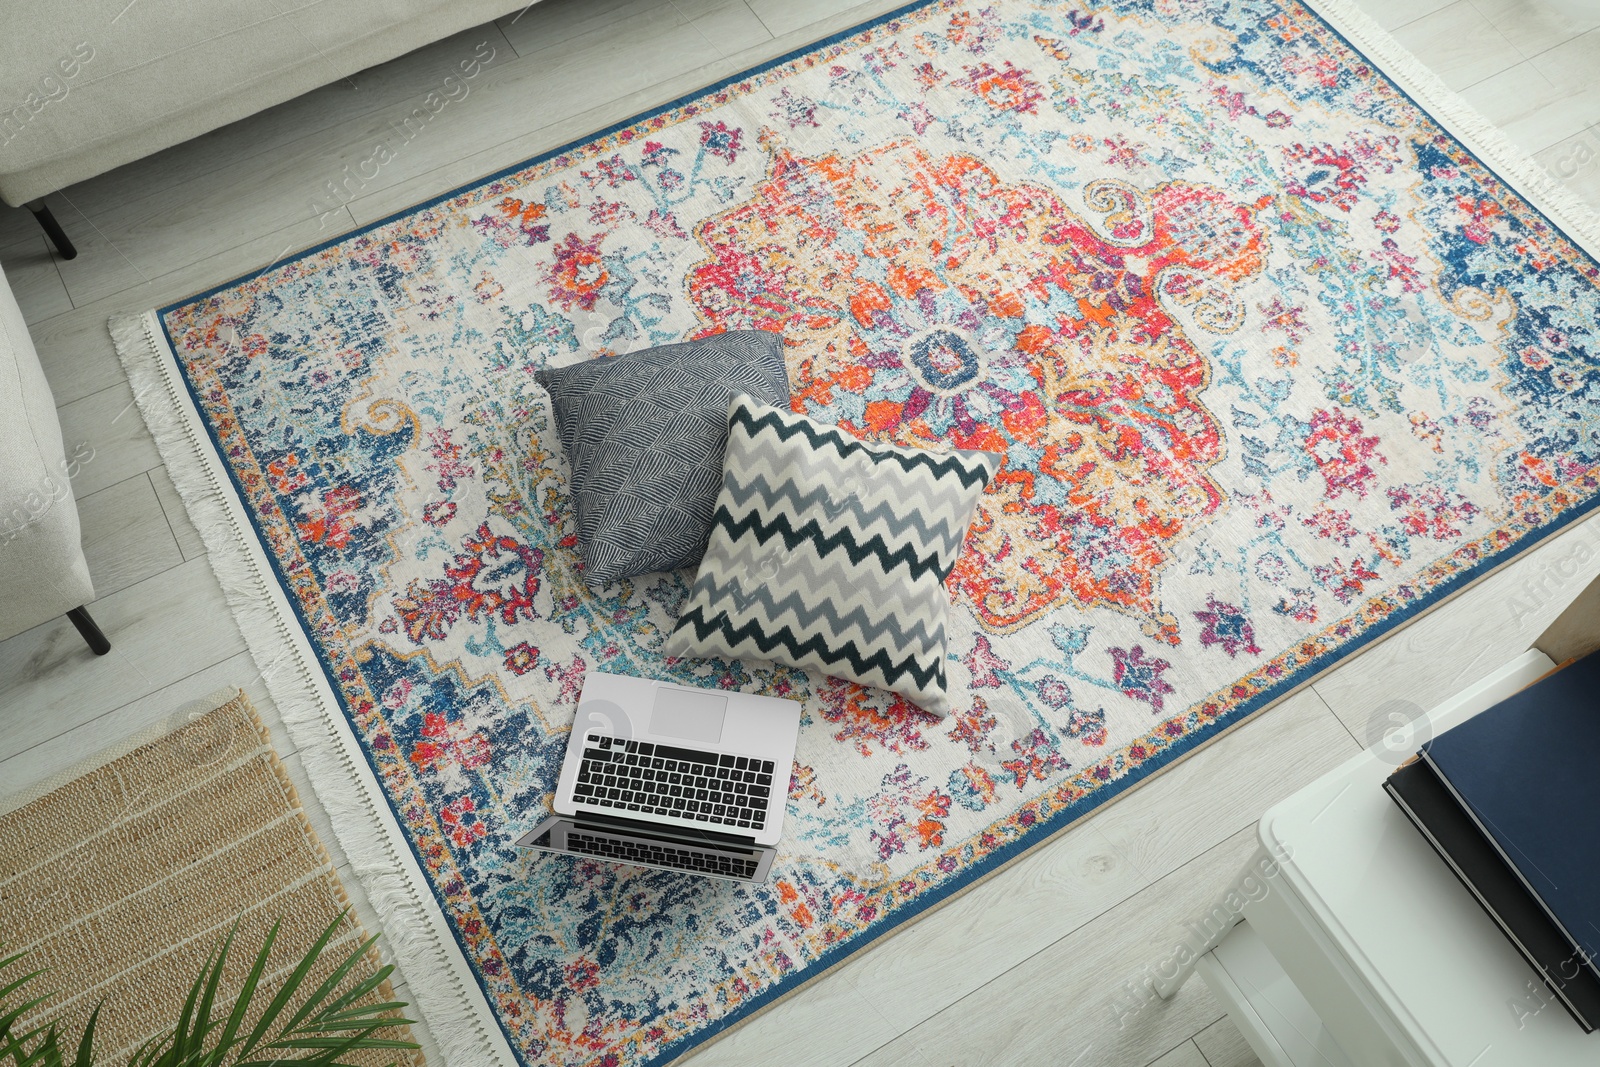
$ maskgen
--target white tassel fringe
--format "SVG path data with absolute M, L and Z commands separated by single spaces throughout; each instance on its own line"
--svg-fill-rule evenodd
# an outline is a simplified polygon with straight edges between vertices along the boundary
M 1395 82 L 1430 116 L 1589 253 L 1600 257 L 1600 215 L 1451 89 L 1440 78 L 1350 0 L 1305 0 L 1307 6 L 1318 13 L 1385 75 Z

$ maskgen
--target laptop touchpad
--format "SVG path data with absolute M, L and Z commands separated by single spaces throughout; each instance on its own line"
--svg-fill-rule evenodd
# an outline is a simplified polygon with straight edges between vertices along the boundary
M 726 697 L 711 693 L 691 691 L 662 686 L 657 689 L 648 730 L 653 734 L 709 743 L 720 741 L 728 701 Z

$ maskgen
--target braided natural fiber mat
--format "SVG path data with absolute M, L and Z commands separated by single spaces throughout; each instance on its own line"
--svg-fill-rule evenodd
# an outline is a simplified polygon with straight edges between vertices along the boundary
M 28 951 L 28 969 L 50 968 L 37 986 L 57 992 L 27 1024 L 58 1018 L 74 1043 L 94 1004 L 103 1002 L 96 1044 L 102 1063 L 122 1061 L 140 1044 L 176 1022 L 191 983 L 235 919 L 242 919 L 226 978 L 224 1011 L 273 921 L 283 922 L 267 973 L 279 980 L 350 902 L 247 695 L 230 689 L 207 699 L 173 731 L 122 750 L 47 792 L 38 790 L 0 815 L 0 942 L 7 952 Z M 365 934 L 352 915 L 324 955 L 323 973 L 330 970 Z M 345 1058 L 364 1065 L 422 1062 L 414 1053 L 375 1051 Z M 263 1006 L 277 986 L 275 980 L 255 998 Z M 389 1036 L 409 1037 L 405 1027 Z

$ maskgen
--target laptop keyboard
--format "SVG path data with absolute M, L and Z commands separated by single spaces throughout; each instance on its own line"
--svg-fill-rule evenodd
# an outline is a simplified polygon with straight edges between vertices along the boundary
M 568 851 L 614 861 L 648 864 L 711 875 L 750 879 L 754 878 L 759 862 L 723 854 L 637 841 L 618 840 L 570 830 L 566 839 Z
M 722 826 L 754 830 L 764 829 L 774 774 L 773 761 L 592 734 L 588 736 L 578 772 L 574 798 L 583 804 L 620 811 L 653 813 Z

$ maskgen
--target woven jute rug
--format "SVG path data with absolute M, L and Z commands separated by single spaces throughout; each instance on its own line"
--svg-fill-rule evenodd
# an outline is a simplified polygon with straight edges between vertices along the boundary
M 8 953 L 26 951 L 28 969 L 49 968 L 36 985 L 55 994 L 24 1025 L 58 1020 L 74 1044 L 96 1003 L 102 1005 L 96 1044 L 102 1062 L 124 1062 L 139 1045 L 177 1022 L 189 987 L 236 918 L 241 921 L 220 1001 L 227 1009 L 271 924 L 282 924 L 257 1005 L 263 1006 L 306 950 L 350 902 L 248 697 L 239 690 L 225 690 L 175 717 L 182 725 L 151 740 L 133 743 L 74 771 L 77 776 L 0 805 L 0 942 Z M 367 935 L 350 915 L 322 958 L 325 973 Z M 376 1051 L 346 1057 L 353 1064 L 422 1063 L 416 1053 Z M 409 1039 L 409 1027 L 396 1027 L 388 1036 Z M 381 965 L 375 949 L 369 951 L 371 968 Z M 382 998 L 394 999 L 386 982 Z

